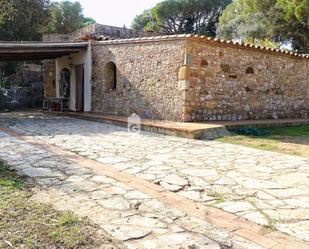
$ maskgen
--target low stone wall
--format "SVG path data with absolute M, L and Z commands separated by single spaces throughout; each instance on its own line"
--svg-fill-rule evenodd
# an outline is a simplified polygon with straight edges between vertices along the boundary
M 85 37 L 85 36 L 90 34 L 92 33 L 96 33 L 96 24 L 93 24 L 89 25 L 83 28 L 73 32 L 69 34 L 68 35 L 70 41 L 79 40 L 81 39 L 79 38 Z
M 114 39 L 124 39 L 140 37 L 152 36 L 154 34 L 151 32 L 146 32 L 138 30 L 133 30 L 131 29 L 112 26 L 100 24 L 92 24 L 69 34 L 68 36 L 71 41 L 77 40 L 90 34 L 96 34 L 105 36 Z
M 0 89 L 0 111 L 3 110 L 7 109 L 28 108 L 38 108 L 42 107 L 43 97 L 43 86 L 41 82 L 37 83 L 32 83 L 31 86 L 27 87 L 16 87 L 9 89 Z
M 46 33 L 48 34 L 43 34 L 43 38 L 42 41 L 45 42 L 66 42 L 70 41 L 70 37 L 69 34 L 62 34 Z
M 93 54 L 92 83 L 92 111 L 109 114 L 128 115 L 134 112 L 144 118 L 181 120 L 183 101 L 182 93 L 178 88 L 177 72 L 179 68 L 183 63 L 183 58 L 185 42 L 182 40 L 178 41 L 169 41 L 130 43 L 111 44 L 103 43 L 104 44 L 97 43 L 92 45 Z M 109 73 L 104 69 L 109 62 L 115 63 L 117 78 L 116 89 L 109 89 L 107 86 L 110 79 Z
M 113 38 L 120 39 L 126 39 L 130 38 L 143 37 L 151 36 L 154 34 L 151 32 L 147 32 L 125 28 L 111 26 L 99 24 L 95 24 L 95 32 L 100 34 L 106 36 Z
M 57 34 L 53 33 L 45 34 L 43 36 L 43 42 L 61 42 L 76 41 L 81 40 L 81 38 L 88 36 L 86 35 L 95 34 L 101 35 L 114 39 L 126 39 L 130 38 L 143 37 L 152 36 L 155 34 L 152 32 L 146 32 L 138 30 L 134 30 L 126 28 L 116 27 L 107 25 L 99 24 L 92 24 L 73 32 L 69 34 Z
M 187 83 L 185 94 L 185 121 L 219 120 L 273 119 L 284 118 L 309 118 L 309 66 L 308 59 L 290 56 L 257 49 L 247 49 L 231 45 L 207 42 L 187 41 L 186 62 L 180 72 L 180 79 Z

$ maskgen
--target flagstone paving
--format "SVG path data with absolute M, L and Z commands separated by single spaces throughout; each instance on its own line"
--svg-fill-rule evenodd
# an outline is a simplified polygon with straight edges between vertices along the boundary
M 248 248 L 263 248 L 239 236 L 233 236 L 229 233 L 195 217 L 191 217 L 184 212 L 167 206 L 161 202 L 135 189 L 112 178 L 97 173 L 80 165 L 66 157 L 61 157 L 49 151 L 26 142 L 0 131 L 0 158 L 6 162 L 9 166 L 21 173 L 33 178 L 42 188 L 33 197 L 38 201 L 51 204 L 59 210 L 69 210 L 80 216 L 86 216 L 119 241 L 119 248 L 161 248 L 185 248 L 189 249 L 194 248 L 216 249 L 225 248 L 233 248 L 237 249 Z
M 170 191 L 198 203 L 219 208 L 260 224 L 283 232 L 309 242 L 309 160 L 305 158 L 264 151 L 212 141 L 199 141 L 166 136 L 151 133 L 131 134 L 124 128 L 111 125 L 63 117 L 57 117 L 41 114 L 0 114 L 0 125 L 7 126 L 16 131 L 80 155 L 157 184 Z M 120 240 L 129 241 L 133 238 L 141 238 L 141 242 L 127 242 L 127 244 L 142 243 L 148 248 L 154 245 L 187 241 L 188 237 L 192 238 L 193 243 L 206 245 L 215 248 L 219 245 L 231 243 L 241 243 L 225 234 L 221 239 L 215 239 L 207 233 L 197 234 L 192 230 L 183 228 L 184 223 L 188 226 L 198 223 L 178 210 L 171 210 L 163 204 L 142 193 L 102 175 L 95 176 L 88 170 L 73 165 L 64 158 L 58 157 L 7 135 L 1 132 L 0 157 L 28 175 L 35 177 L 40 184 L 47 187 L 42 199 L 59 198 L 52 201 L 66 208 L 76 203 L 76 211 L 90 216 L 99 223 L 96 214 L 102 219 L 102 227 Z M 94 212 L 89 212 L 89 207 L 93 207 Z M 115 229 L 115 225 L 119 225 L 120 229 Z M 217 233 L 223 235 L 225 230 Z M 251 246 L 242 248 L 256 248 Z M 110 209 L 114 212 L 104 211 Z

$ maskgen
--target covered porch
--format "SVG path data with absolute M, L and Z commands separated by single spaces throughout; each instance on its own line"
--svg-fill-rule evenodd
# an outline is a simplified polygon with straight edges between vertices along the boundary
M 58 42 L 54 43 L 40 42 L 0 42 L 0 61 L 14 61 L 37 60 L 43 60 L 44 99 L 44 107 L 46 110 L 59 109 L 57 110 L 82 111 L 89 112 L 91 109 L 91 88 L 90 84 L 91 76 L 91 50 L 90 43 L 86 42 Z

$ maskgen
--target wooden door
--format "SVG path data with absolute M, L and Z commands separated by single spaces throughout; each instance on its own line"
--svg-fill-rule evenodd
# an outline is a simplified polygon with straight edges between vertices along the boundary
M 82 64 L 75 66 L 75 71 L 76 89 L 76 111 L 78 112 L 82 112 L 84 109 L 84 65 Z

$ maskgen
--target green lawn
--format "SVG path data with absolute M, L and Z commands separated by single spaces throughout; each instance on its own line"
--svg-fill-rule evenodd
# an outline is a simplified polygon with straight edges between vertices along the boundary
M 309 136 L 309 125 L 301 125 L 299 126 L 292 126 L 282 127 L 268 128 L 267 130 L 271 132 L 271 136 L 273 137 L 280 136 L 285 136 L 296 137 Z
M 306 157 L 309 157 L 309 125 L 303 125 L 299 126 L 277 127 L 264 129 L 269 135 L 263 136 L 259 136 L 237 135 L 231 129 L 232 135 L 224 137 L 218 139 L 218 141 L 235 144 L 241 145 L 245 146 L 264 150 L 280 152 L 288 154 Z
M 94 248 L 113 248 L 109 246 L 112 241 L 102 233 L 99 233 L 99 229 L 88 220 L 83 220 L 68 212 L 58 212 L 51 207 L 34 202 L 31 198 L 32 194 L 31 187 L 33 187 L 26 179 L 18 176 L 15 172 L 8 169 L 4 164 L 0 162 L 0 248 L 22 248 L 26 249 L 31 248 L 79 248 L 83 249 Z

